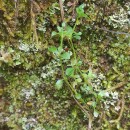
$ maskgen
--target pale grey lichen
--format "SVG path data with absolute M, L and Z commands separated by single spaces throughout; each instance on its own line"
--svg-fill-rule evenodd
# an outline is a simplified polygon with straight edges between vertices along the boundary
M 95 91 L 99 91 L 104 88 L 105 88 L 104 83 L 103 85 L 103 80 L 106 80 L 105 74 L 104 76 L 102 73 L 98 73 L 96 77 L 96 78 L 93 79 L 92 82 L 93 87 Z
M 60 63 L 55 60 L 52 60 L 50 63 L 42 67 L 41 74 L 41 78 L 45 79 L 50 77 L 54 77 L 55 74 L 59 72 L 57 71 L 61 71 L 60 70 L 59 66 L 60 68 Z
M 109 16 L 109 25 L 111 25 L 115 28 L 124 28 L 128 29 L 128 26 L 130 21 L 128 17 L 128 11 L 126 11 L 129 10 L 130 4 L 130 3 L 127 5 L 126 5 L 127 10 L 125 10 L 124 8 L 120 8 L 120 10 L 119 11 L 114 13 L 113 15 Z
M 22 89 L 20 94 L 26 98 L 27 100 L 32 96 L 34 96 L 35 92 L 34 94 L 34 89 Z
M 115 110 L 118 111 L 120 109 L 117 105 L 116 107 L 116 103 L 117 103 L 119 99 L 119 95 L 118 92 L 114 91 L 116 92 L 106 92 L 106 100 L 103 102 L 106 110 L 108 110 L 112 105 L 114 107 L 115 105 Z

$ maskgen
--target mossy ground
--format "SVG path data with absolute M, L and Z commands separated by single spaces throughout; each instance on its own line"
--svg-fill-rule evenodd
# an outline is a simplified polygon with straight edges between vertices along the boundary
M 54 46 L 58 47 L 60 40 L 58 36 L 52 37 L 51 36 L 52 31 L 57 31 L 57 26 L 61 26 L 60 8 L 59 4 L 56 0 L 44 1 L 40 0 L 34 1 L 7 1 L 9 0 L 0 1 L 0 82 L 0 129 L 27 130 L 84 130 L 88 129 L 88 118 L 77 104 L 68 88 L 68 85 L 64 83 L 62 89 L 57 90 L 55 86 L 56 81 L 62 77 L 61 66 L 59 59 L 55 59 L 55 56 L 47 50 L 50 46 Z M 92 118 L 91 128 L 94 130 L 130 130 L 130 82 L 130 30 L 129 19 L 127 16 L 130 4 L 129 2 L 124 3 L 120 1 L 104 0 L 106 1 L 99 0 L 98 2 L 93 0 L 71 1 L 65 0 L 64 4 L 65 22 L 73 28 L 76 18 L 76 8 L 83 4 L 86 4 L 84 11 L 88 18 L 83 18 L 78 21 L 76 29 L 76 32 L 82 32 L 81 39 L 79 40 L 73 39 L 73 42 L 77 57 L 82 61 L 81 70 L 89 75 L 92 70 L 92 74 L 97 75 L 91 81 L 91 87 L 89 86 L 87 91 L 82 85 L 80 77 L 76 78 L 76 80 L 69 78 L 69 82 L 71 82 L 75 90 L 76 90 L 82 94 L 82 100 L 78 100 L 86 109 Z M 65 52 L 72 51 L 72 50 L 66 37 L 63 41 L 63 47 Z M 72 58 L 71 61 L 64 60 L 63 66 L 64 64 L 64 69 L 72 63 Z M 80 98 L 78 94 L 77 99 Z

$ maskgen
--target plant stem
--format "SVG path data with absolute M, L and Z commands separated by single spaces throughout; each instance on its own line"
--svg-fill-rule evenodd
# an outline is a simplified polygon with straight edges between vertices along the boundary
M 118 83 L 115 87 L 112 87 L 108 89 L 104 90 L 104 92 L 106 92 L 114 90 L 121 87 L 127 83 L 128 82 L 122 82 Z
M 122 105 L 120 113 L 118 118 L 114 120 L 111 120 L 110 123 L 118 123 L 120 121 L 123 114 L 124 109 L 125 105 L 125 103 L 124 94 L 122 97 Z
M 60 45 L 63 49 L 63 31 L 60 39 Z
M 69 87 L 72 91 L 73 92 L 76 94 L 77 93 L 68 81 L 68 80 L 64 73 L 64 69 L 63 66 L 62 61 L 61 59 L 61 63 L 62 75 L 64 80 Z
M 71 85 L 68 81 L 67 77 L 65 76 L 65 74 L 64 74 L 64 68 L 63 68 L 62 60 L 60 59 L 60 63 L 61 63 L 62 75 L 65 82 L 66 82 L 67 85 L 67 84 L 72 95 L 72 96 L 76 103 L 77 103 L 77 104 L 81 109 L 89 117 L 89 128 L 91 126 L 90 124 L 91 124 L 92 121 L 90 120 L 90 116 L 89 113 L 84 109 L 84 107 L 80 104 L 80 102 L 75 98 L 75 96 L 73 95 L 77 93 L 74 88 Z M 74 93 L 74 94 L 73 93 Z
M 71 47 L 74 55 L 74 59 L 76 60 L 77 63 L 77 59 L 76 54 L 72 40 L 71 38 L 70 41 Z

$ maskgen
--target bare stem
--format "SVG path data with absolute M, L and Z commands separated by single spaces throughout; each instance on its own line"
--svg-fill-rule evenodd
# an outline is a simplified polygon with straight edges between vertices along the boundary
M 125 103 L 124 94 L 122 97 L 122 105 L 120 113 L 118 118 L 114 120 L 109 121 L 112 123 L 117 123 L 121 120 L 123 113 L 125 105 Z
M 105 92 L 111 91 L 121 87 L 127 83 L 128 82 L 122 82 L 118 83 L 115 87 L 111 87 L 111 88 L 105 90 Z
M 60 9 L 61 13 L 62 22 L 64 22 L 64 13 L 63 4 L 62 0 L 59 0 Z

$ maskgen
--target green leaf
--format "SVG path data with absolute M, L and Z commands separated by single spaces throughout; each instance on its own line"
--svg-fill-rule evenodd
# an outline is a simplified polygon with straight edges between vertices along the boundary
M 66 28 L 65 35 L 67 38 L 71 39 L 74 32 L 73 28 L 71 26 L 67 26 Z
M 95 108 L 97 104 L 97 103 L 93 101 L 92 104 L 93 107 Z
M 62 24 L 62 27 L 66 27 L 64 26 L 66 25 L 64 21 Z
M 59 46 L 58 49 L 58 53 L 59 51 L 60 55 L 63 50 L 62 46 Z
M 77 116 L 77 110 L 75 108 L 72 112 L 73 117 L 76 118 Z
M 57 29 L 59 32 L 63 32 L 63 28 L 59 26 L 58 25 Z
M 16 61 L 15 64 L 16 65 L 20 65 L 22 63 L 20 61 Z
M 57 52 L 57 48 L 54 46 L 52 46 L 48 48 L 49 51 L 55 53 Z
M 53 31 L 51 35 L 52 37 L 58 34 L 57 32 Z
M 83 78 L 87 79 L 88 77 L 89 76 L 85 73 L 82 74 Z
M 86 13 L 85 15 L 84 10 L 85 4 L 83 4 L 78 7 L 76 9 L 77 14 L 79 18 L 82 17 L 86 17 Z
M 105 92 L 104 91 L 100 91 L 98 94 L 98 97 L 101 98 L 104 96 L 105 96 Z
M 79 99 L 77 100 L 81 99 L 81 95 L 82 94 L 78 93 L 75 95 L 76 99 Z
M 73 37 L 78 40 L 82 39 L 81 38 L 80 36 L 76 35 Z
M 71 58 L 71 66 L 75 66 L 77 64 L 77 60 L 73 58 L 72 60 Z
M 74 74 L 74 68 L 67 68 L 65 72 L 66 75 L 69 76 L 73 76 Z
M 81 78 L 77 78 L 76 80 L 78 83 L 82 82 L 82 79 Z
M 117 129 L 120 130 L 120 129 L 121 125 L 120 127 L 120 122 L 117 122 Z
M 63 79 L 62 81 L 61 79 L 57 81 L 55 85 L 56 89 L 60 90 L 62 88 L 63 84 Z
M 82 35 L 82 32 L 79 32 L 76 34 L 81 35 Z
M 92 91 L 93 89 L 93 87 L 92 86 L 88 86 L 86 87 L 87 91 Z
M 81 38 L 82 33 L 81 32 L 77 33 L 75 31 L 74 36 L 74 38 L 78 40 L 82 39 Z
M 93 115 L 94 113 L 94 117 L 98 117 L 99 114 L 97 110 L 94 110 L 94 111 Z
M 93 70 L 89 69 L 88 78 L 92 79 L 96 77 L 96 75 L 91 71 Z
M 71 53 L 69 52 L 64 52 L 61 56 L 62 59 L 67 59 L 65 60 L 70 59 L 71 55 Z
M 93 87 L 91 86 L 86 85 L 88 84 L 83 84 L 85 85 L 81 86 L 81 90 L 84 92 L 88 93 L 89 91 L 92 92 L 93 91 Z
M 82 65 L 82 61 L 80 61 L 82 60 L 78 61 L 77 65 L 80 66 Z

